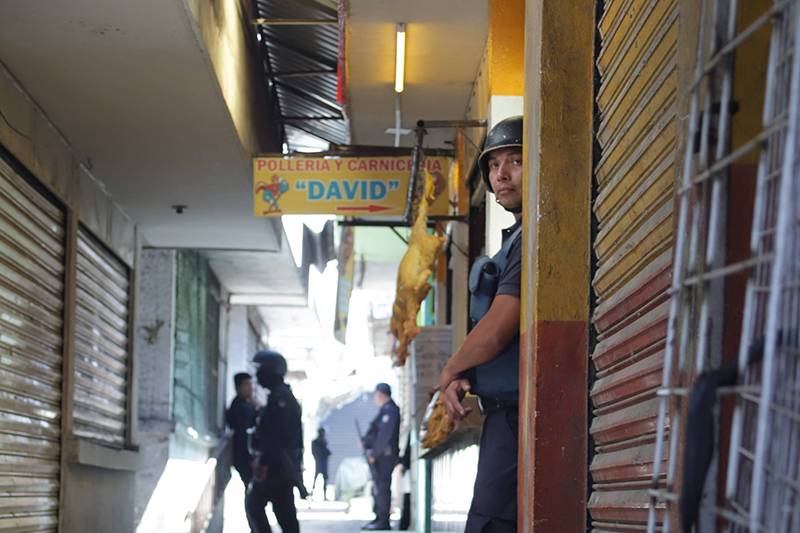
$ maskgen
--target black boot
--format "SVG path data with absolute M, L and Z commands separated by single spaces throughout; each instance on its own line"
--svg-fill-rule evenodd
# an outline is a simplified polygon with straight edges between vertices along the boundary
M 366 525 L 361 529 L 363 530 L 370 531 L 374 531 L 391 530 L 391 526 L 389 523 L 373 522 Z

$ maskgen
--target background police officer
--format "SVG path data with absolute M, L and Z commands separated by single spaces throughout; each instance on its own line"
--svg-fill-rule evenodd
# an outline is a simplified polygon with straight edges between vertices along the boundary
M 318 430 L 318 437 L 312 441 L 312 453 L 315 463 L 315 468 L 314 481 L 312 487 L 312 491 L 316 486 L 317 477 L 322 476 L 323 482 L 322 487 L 323 499 L 327 500 L 326 490 L 328 483 L 328 466 L 329 458 L 331 454 L 325 434 L 325 429 L 320 427 Z
M 379 383 L 376 387 L 374 394 L 374 400 L 380 407 L 379 412 L 371 423 L 368 432 L 363 438 L 363 444 L 373 477 L 374 487 L 373 493 L 374 499 L 374 509 L 376 517 L 374 521 L 364 526 L 364 530 L 384 530 L 391 529 L 389 520 L 391 503 L 391 480 L 392 472 L 398 463 L 399 453 L 399 438 L 400 414 L 398 406 L 391 398 L 391 387 L 385 383 Z
M 272 533 L 266 516 L 265 507 L 268 502 L 272 502 L 274 512 L 283 533 L 298 533 L 299 529 L 294 501 L 293 487 L 297 486 L 304 498 L 306 493 L 301 480 L 303 448 L 303 438 L 301 420 L 301 409 L 289 386 L 283 381 L 288 368 L 285 360 L 277 351 L 263 350 L 255 355 L 253 361 L 258 365 L 257 378 L 259 384 L 270 391 L 267 404 L 259 411 L 253 448 L 255 458 L 253 469 L 254 478 L 246 497 L 247 520 L 253 533 Z
M 234 382 L 237 394 L 226 413 L 226 423 L 233 431 L 233 465 L 239 474 L 245 486 L 248 486 L 252 478 L 252 468 L 251 464 L 252 458 L 249 452 L 247 440 L 247 431 L 255 425 L 258 405 L 254 398 L 252 379 L 250 374 L 242 372 L 234 375 Z
M 461 347 L 447 362 L 437 383 L 444 393 L 446 409 L 455 420 L 464 417 L 468 412 L 460 403 L 467 390 L 479 395 L 481 408 L 486 416 L 481 437 L 478 470 L 465 533 L 515 532 L 517 513 L 518 388 L 521 252 L 522 178 L 523 119 L 519 116 L 500 121 L 488 134 L 479 163 L 487 188 L 495 194 L 497 203 L 515 215 L 516 224 L 503 231 L 503 245 L 499 253 L 490 259 L 478 260 L 470 274 L 470 315 L 474 326 Z

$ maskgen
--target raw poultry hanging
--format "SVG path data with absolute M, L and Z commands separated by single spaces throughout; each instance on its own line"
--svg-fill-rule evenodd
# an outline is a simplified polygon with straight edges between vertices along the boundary
M 428 234 L 427 227 L 429 206 L 435 197 L 435 179 L 425 170 L 425 192 L 419 203 L 417 214 L 408 243 L 408 248 L 400 262 L 397 279 L 397 289 L 390 326 L 391 331 L 398 341 L 395 354 L 397 365 L 403 366 L 408 356 L 408 347 L 418 333 L 417 317 L 421 304 L 429 293 L 431 286 L 428 281 L 432 274 L 436 260 L 441 251 L 445 241 L 443 236 Z

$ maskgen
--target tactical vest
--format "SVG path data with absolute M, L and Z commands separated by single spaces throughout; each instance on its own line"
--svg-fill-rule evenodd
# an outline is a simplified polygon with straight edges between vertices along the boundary
M 519 336 L 517 335 L 504 349 L 497 358 L 469 370 L 466 375 L 471 384 L 472 392 L 482 397 L 504 400 L 514 400 L 518 399 L 519 363 Z M 512 246 L 521 237 L 521 224 L 504 242 L 498 253 L 492 257 L 483 256 L 475 261 L 469 275 L 470 307 L 470 321 L 472 327 L 487 313 L 497 292 L 500 276 L 507 266 Z

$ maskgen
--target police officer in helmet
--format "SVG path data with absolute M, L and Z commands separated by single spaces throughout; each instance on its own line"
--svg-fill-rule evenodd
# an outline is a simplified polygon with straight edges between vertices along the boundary
M 299 533 L 299 528 L 294 500 L 293 488 L 297 486 L 303 498 L 307 495 L 301 481 L 303 448 L 303 438 L 301 420 L 301 408 L 290 388 L 283 380 L 287 370 L 287 363 L 282 355 L 272 350 L 262 350 L 255 354 L 253 361 L 258 366 L 257 375 L 258 384 L 270 390 L 267 404 L 259 412 L 252 446 L 254 455 L 253 478 L 246 497 L 247 518 L 253 533 L 271 533 L 265 510 L 266 503 L 272 502 L 274 512 L 283 533 Z
M 477 394 L 485 417 L 480 444 L 478 468 L 472 501 L 464 533 L 516 532 L 517 508 L 517 459 L 520 295 L 521 273 L 521 236 L 523 160 L 523 120 L 520 115 L 502 120 L 490 130 L 479 158 L 479 166 L 488 190 L 494 193 L 497 202 L 515 217 L 516 223 L 503 231 L 503 246 L 495 256 L 477 259 L 469 276 L 471 330 L 460 349 L 449 358 L 439 377 L 438 386 L 444 393 L 444 401 L 449 415 L 455 419 L 463 418 L 469 411 L 460 403 L 467 391 Z

